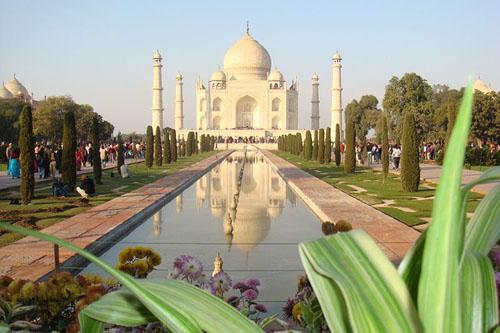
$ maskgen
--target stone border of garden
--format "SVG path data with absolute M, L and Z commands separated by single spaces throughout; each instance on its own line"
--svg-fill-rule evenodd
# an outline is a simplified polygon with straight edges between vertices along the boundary
M 355 228 L 361 228 L 370 235 L 392 261 L 396 262 L 400 260 L 421 234 L 412 228 L 345 193 L 341 191 L 281 158 L 266 150 L 261 150 L 265 158 L 279 175 L 283 178 L 288 185 L 306 204 L 311 210 L 323 222 L 344 220 L 350 223 Z
M 230 150 L 220 152 L 203 160 L 147 185 L 97 206 L 83 213 L 74 216 L 44 229 L 43 232 L 61 238 L 70 240 L 73 244 L 84 248 L 98 256 L 141 223 L 167 202 L 173 199 L 208 171 L 221 162 L 234 151 Z M 7 275 L 13 278 L 36 280 L 45 278 L 54 271 L 54 245 L 30 237 L 26 237 L 0 249 L 0 275 Z M 65 267 L 81 267 L 87 263 L 86 259 L 65 248 L 59 248 L 60 269 L 77 272 L 75 269 L 65 269 Z

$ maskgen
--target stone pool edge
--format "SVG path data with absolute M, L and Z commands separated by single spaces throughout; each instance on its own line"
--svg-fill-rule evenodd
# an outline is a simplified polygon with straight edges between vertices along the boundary
M 133 191 L 94 207 L 83 213 L 74 216 L 45 229 L 46 232 L 62 238 L 70 239 L 73 243 L 96 255 L 100 255 L 112 246 L 115 241 L 122 238 L 146 219 L 153 215 L 155 211 L 173 199 L 197 180 L 232 154 L 233 150 L 219 152 L 196 163 L 157 180 Z M 0 248 L 0 275 L 7 275 L 13 278 L 18 278 L 34 280 L 41 280 L 45 279 L 54 272 L 54 254 L 53 245 L 30 237 L 26 237 L 22 239 L 4 247 Z M 80 271 L 89 263 L 86 259 L 64 248 L 60 248 L 61 263 L 58 269 L 75 273 Z M 88 223 L 84 231 L 78 226 L 82 222 Z M 98 224 L 100 218 L 104 223 Z M 142 196 L 148 200 L 141 200 Z M 105 214 L 112 211 L 112 215 Z M 177 174 L 177 178 L 171 177 Z M 141 201 L 133 204 L 136 200 Z
M 320 179 L 313 176 L 289 162 L 277 156 L 268 150 L 258 150 L 262 152 L 265 159 L 271 166 L 283 179 L 286 183 L 304 202 L 308 207 L 322 222 L 329 221 L 336 221 L 343 219 L 351 223 L 353 227 L 363 229 L 381 248 L 391 261 L 397 262 L 401 259 L 421 234 L 412 228 L 405 225 L 391 217 L 339 190 Z

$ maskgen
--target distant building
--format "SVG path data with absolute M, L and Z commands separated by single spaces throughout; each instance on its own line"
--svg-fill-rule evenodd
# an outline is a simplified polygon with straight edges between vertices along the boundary
M 19 82 L 14 74 L 13 79 L 5 84 L 3 82 L 0 88 L 0 99 L 5 99 L 16 98 L 21 100 L 34 106 L 36 102 L 33 97 L 33 93 L 30 94 L 23 84 Z
M 475 91 L 476 90 L 486 94 L 495 91 L 490 87 L 492 86 L 487 86 L 479 77 L 475 82 L 473 87 Z

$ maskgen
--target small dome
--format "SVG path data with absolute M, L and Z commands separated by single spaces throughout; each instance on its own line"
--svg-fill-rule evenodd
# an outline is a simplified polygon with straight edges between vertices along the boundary
M 30 95 L 26 88 L 19 82 L 15 76 L 14 76 L 13 80 L 9 81 L 5 86 L 6 89 L 14 96 L 19 96 L 28 98 L 31 96 Z
M 275 69 L 269 74 L 268 80 L 271 81 L 284 81 L 284 78 L 282 74 L 279 70 Z
M 319 78 L 317 74 L 315 72 L 312 76 L 312 80 L 319 80 Z
M 160 54 L 158 50 L 153 54 L 153 59 L 156 60 L 156 59 L 161 60 L 162 60 L 161 54 Z
M 14 97 L 10 91 L 6 89 L 4 84 L 2 84 L 2 86 L 0 88 L 0 98 L 3 99 L 7 99 L 12 98 Z
M 226 75 L 223 70 L 218 70 L 214 72 L 213 73 L 211 77 L 211 81 L 226 81 Z
M 341 57 L 338 51 L 336 51 L 332 58 L 334 60 L 341 60 Z
M 484 83 L 481 79 L 477 79 L 474 84 L 473 88 L 475 89 L 473 90 L 477 90 L 483 93 L 489 93 L 494 91 Z
M 177 81 L 178 80 L 182 80 L 183 78 L 182 74 L 179 72 L 178 72 L 176 76 Z
M 266 79 L 267 75 L 271 68 L 271 58 L 267 50 L 247 32 L 246 34 L 227 51 L 224 58 L 224 70 L 229 73 L 234 75 L 238 79 L 244 78 L 257 79 Z

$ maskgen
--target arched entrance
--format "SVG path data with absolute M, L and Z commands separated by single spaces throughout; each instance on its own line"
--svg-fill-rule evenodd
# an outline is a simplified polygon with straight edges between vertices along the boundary
M 249 96 L 245 96 L 238 101 L 236 105 L 236 128 L 253 128 L 254 124 L 254 114 L 257 108 L 257 103 L 255 99 Z

